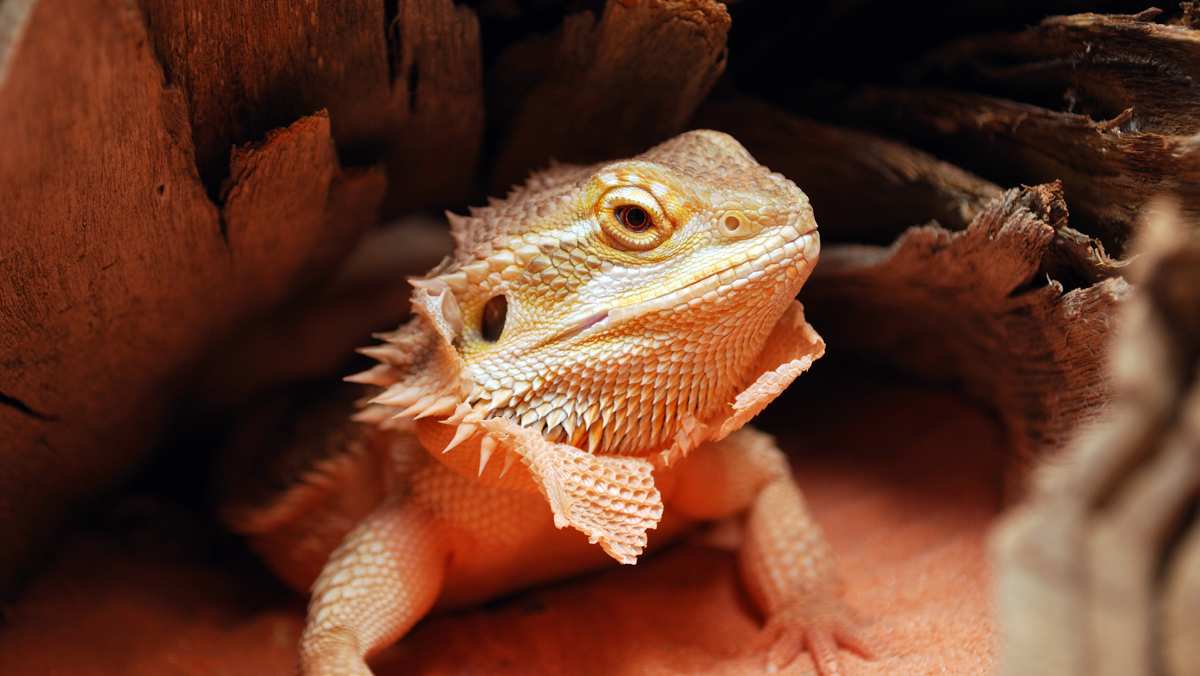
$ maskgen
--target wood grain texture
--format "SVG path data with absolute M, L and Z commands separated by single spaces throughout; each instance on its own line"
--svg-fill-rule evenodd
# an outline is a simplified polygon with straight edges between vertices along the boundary
M 504 132 L 492 175 L 492 188 L 503 191 L 552 159 L 567 162 L 590 162 L 633 155 L 681 130 L 724 70 L 726 38 L 731 22 L 724 5 L 714 1 L 650 0 L 639 2 L 609 0 L 598 18 L 589 12 L 568 15 L 557 33 L 516 44 L 504 54 L 490 76 L 490 92 L 506 101 L 495 106 Z
M 384 10 L 386 3 L 366 1 L 298 3 L 278 0 L 250 3 L 232 0 L 196 3 L 167 0 L 140 0 L 155 52 L 161 60 L 168 82 L 180 89 L 187 99 L 196 159 L 202 177 L 214 192 L 228 173 L 231 147 L 260 139 L 269 131 L 324 108 L 330 112 L 334 137 L 345 154 L 379 155 L 373 145 L 386 136 L 391 93 Z
M 1161 673 L 1183 676 L 1200 670 L 1198 617 L 1200 542 L 1200 382 L 1200 245 L 1194 235 L 1194 224 L 1182 221 L 1175 206 L 1159 201 L 1148 210 L 1129 275 L 1138 285 L 1113 321 L 1118 328 L 1107 350 L 1112 387 L 1111 405 L 1103 420 L 1078 430 L 1060 457 L 1039 467 L 1030 499 L 1006 516 L 992 536 L 992 557 L 997 573 L 998 620 L 1004 637 L 999 673 L 1008 676 L 1148 676 Z
M 352 192 L 365 204 L 379 204 L 384 186 L 378 172 L 341 173 L 325 113 L 305 118 L 255 146 L 238 149 L 223 211 L 209 200 L 196 169 L 186 99 L 177 88 L 166 86 L 137 7 L 108 0 L 45 0 L 32 6 L 19 41 L 7 50 L 7 76 L 0 91 L 0 148 L 0 194 L 5 195 L 4 254 L 0 259 L 0 387 L 0 437 L 5 439 L 0 470 L 0 539 L 10 544 L 0 552 L 0 584 L 10 581 L 31 542 L 44 540 L 71 506 L 111 483 L 134 465 L 157 436 L 188 369 L 210 343 L 252 313 L 259 312 L 320 273 L 337 256 L 330 242 L 349 239 L 375 216 L 371 207 L 334 212 Z
M 181 88 L 188 100 L 198 167 L 210 194 L 215 195 L 228 171 L 230 147 L 261 138 L 270 130 L 321 109 L 328 110 L 334 138 L 342 156 L 355 164 L 383 161 L 393 178 L 386 203 L 388 213 L 464 200 L 472 188 L 483 128 L 482 71 L 478 23 L 472 10 L 447 0 L 331 1 L 300 3 L 278 0 L 263 2 L 220 1 L 195 3 L 166 0 L 142 0 L 149 31 L 169 81 Z
M 474 193 L 483 137 L 485 112 L 481 39 L 478 20 L 470 8 L 456 5 L 452 0 L 400 0 L 397 14 L 389 30 L 395 78 L 393 85 L 394 120 L 387 163 L 392 180 L 384 212 L 391 216 L 403 210 L 460 203 Z
M 853 118 L 900 136 L 1000 183 L 1013 184 L 1062 180 L 1077 229 L 1102 239 L 1111 252 L 1119 255 L 1132 234 L 1141 207 L 1153 196 L 1163 192 L 1178 193 L 1188 217 L 1200 216 L 1200 149 L 1192 137 L 1200 128 L 1200 118 L 1193 114 L 1200 99 L 1200 30 L 1153 23 L 1151 13 L 1136 17 L 1087 14 L 1052 18 L 1025 32 L 1011 35 L 966 39 L 928 57 L 913 73 L 915 87 L 868 88 L 852 97 L 847 109 Z
M 1137 130 L 1184 137 L 1200 131 L 1200 121 L 1194 113 L 1200 105 L 1200 33 L 1184 25 L 1159 23 L 1159 13 L 1149 10 L 1139 15 L 1076 14 L 1050 17 L 1022 32 L 961 38 L 926 55 L 909 69 L 920 80 L 950 83 L 1101 120 L 1115 118 L 1131 107 L 1133 111 L 1129 126 Z

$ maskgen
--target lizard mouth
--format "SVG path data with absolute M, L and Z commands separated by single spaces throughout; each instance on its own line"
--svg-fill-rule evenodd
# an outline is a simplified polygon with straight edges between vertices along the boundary
M 787 238 L 777 234 L 778 241 L 768 241 L 765 252 L 705 275 L 674 290 L 625 306 L 596 310 L 585 315 L 556 337 L 561 339 L 606 330 L 632 319 L 658 311 L 673 308 L 709 294 L 739 289 L 764 277 L 771 277 L 788 268 L 795 268 L 815 262 L 819 248 L 819 240 L 815 228 L 801 234 L 793 229 L 794 237 Z

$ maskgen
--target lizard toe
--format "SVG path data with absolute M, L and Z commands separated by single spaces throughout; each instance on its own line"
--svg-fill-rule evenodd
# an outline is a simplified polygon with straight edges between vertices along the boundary
M 764 629 L 761 641 L 767 652 L 767 672 L 776 673 L 793 663 L 805 648 L 809 652 L 818 673 L 822 676 L 840 676 L 843 672 L 838 649 L 846 649 L 866 659 L 874 659 L 876 652 L 873 641 L 868 637 L 857 614 L 839 599 L 806 599 L 784 606 L 770 616 Z

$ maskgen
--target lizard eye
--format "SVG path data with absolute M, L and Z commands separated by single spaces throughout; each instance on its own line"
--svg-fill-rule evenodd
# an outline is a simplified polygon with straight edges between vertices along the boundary
M 652 217 L 641 207 L 634 205 L 617 206 L 614 210 L 614 215 L 622 225 L 633 232 L 637 233 L 645 231 L 654 225 Z
M 597 213 L 602 230 L 611 244 L 620 249 L 635 251 L 647 251 L 661 244 L 671 233 L 673 226 L 662 207 L 653 195 L 642 187 L 626 186 L 613 189 L 604 194 L 597 204 Z

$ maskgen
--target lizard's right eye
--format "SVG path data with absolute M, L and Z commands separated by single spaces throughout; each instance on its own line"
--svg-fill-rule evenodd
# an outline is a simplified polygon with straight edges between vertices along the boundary
M 673 225 L 657 200 L 648 190 L 634 186 L 626 186 L 607 191 L 597 205 L 597 213 L 602 230 L 611 244 L 621 249 L 635 251 L 647 251 L 659 245 L 670 235 Z

